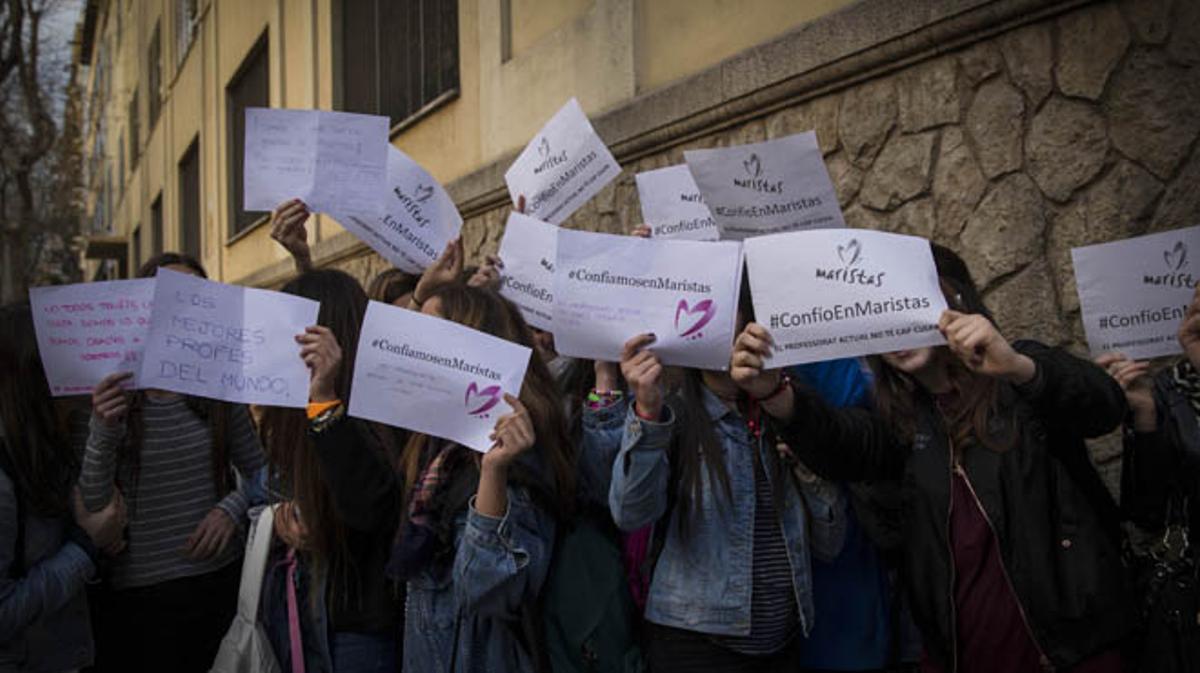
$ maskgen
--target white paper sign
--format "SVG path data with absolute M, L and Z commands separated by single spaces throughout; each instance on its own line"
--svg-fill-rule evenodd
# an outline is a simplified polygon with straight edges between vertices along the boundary
M 520 195 L 526 198 L 525 214 L 555 224 L 561 223 L 619 175 L 621 169 L 584 114 L 574 97 L 557 112 L 525 148 L 505 174 L 505 178 L 512 201 L 515 205 Z
M 303 407 L 308 403 L 309 372 L 301 358 L 294 337 L 317 322 L 319 304 L 308 299 L 274 291 L 228 285 L 162 268 L 158 269 L 150 331 L 141 372 L 141 386 L 233 402 L 288 407 Z
M 684 153 L 689 168 L 721 231 L 721 238 L 739 240 L 758 235 L 800 230 L 845 227 L 837 197 L 817 143 L 815 132 L 811 131 L 770 141 L 726 148 L 688 151 Z
M 811 230 L 751 238 L 744 243 L 757 322 L 768 328 L 775 340 L 775 352 L 770 367 L 784 367 L 797 364 L 945 344 L 936 324 L 946 307 L 928 240 L 922 238 L 867 230 Z
M 1073 249 L 1072 254 L 1084 328 L 1093 356 L 1116 351 L 1134 359 L 1146 359 L 1182 352 L 1176 334 L 1200 277 L 1200 263 L 1193 258 L 1200 253 L 1200 227 L 1194 227 Z
M 333 217 L 345 228 L 398 268 L 409 274 L 418 274 L 435 261 L 450 241 L 459 234 L 463 221 L 452 199 L 442 186 L 416 162 L 395 147 L 388 145 L 386 187 L 379 216 L 332 212 Z
M 494 444 L 489 438 L 499 417 L 512 409 L 503 399 L 504 393 L 519 395 L 532 350 L 446 320 L 372 301 L 369 305 L 361 328 L 348 411 L 351 415 L 454 441 L 483 453 Z
M 561 229 L 558 234 L 554 300 L 554 330 L 556 349 L 562 355 L 617 362 L 625 342 L 636 335 L 649 332 L 657 336 L 652 348 L 664 364 L 715 370 L 727 370 L 734 334 L 742 252 L 738 243 L 639 238 Z
M 281 203 L 294 198 L 301 198 L 313 212 L 375 214 L 380 212 L 387 174 L 387 157 L 389 118 L 381 116 L 316 110 L 296 110 L 261 108 L 247 108 L 244 162 L 244 208 L 248 211 L 272 211 Z
M 644 223 L 651 227 L 652 237 L 711 241 L 720 239 L 718 227 L 703 199 L 687 165 L 678 165 L 641 173 L 635 175 Z
M 526 321 L 535 328 L 551 331 L 552 325 L 554 275 L 558 227 L 512 211 L 506 224 L 504 235 L 501 241 L 498 254 L 503 263 L 500 293 L 519 307 Z
M 133 387 L 137 386 L 137 377 L 149 328 L 155 281 L 151 279 L 122 280 L 33 288 L 29 292 L 38 345 L 50 390 L 53 396 L 89 394 L 97 383 L 110 374 L 120 371 L 134 373 Z

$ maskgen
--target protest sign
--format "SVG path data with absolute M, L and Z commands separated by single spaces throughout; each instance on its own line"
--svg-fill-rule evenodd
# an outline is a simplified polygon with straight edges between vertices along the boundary
M 133 279 L 32 288 L 29 292 L 39 351 L 51 393 L 55 396 L 87 394 L 106 376 L 119 371 L 135 373 L 132 386 L 137 387 L 137 377 L 148 332 L 155 284 L 154 279 Z
M 1182 352 L 1176 335 L 1200 276 L 1200 265 L 1192 258 L 1200 252 L 1200 225 L 1188 228 L 1073 249 L 1072 254 L 1083 323 L 1092 355 L 1118 351 L 1133 359 L 1146 359 Z
M 679 165 L 641 173 L 635 176 L 644 223 L 651 228 L 652 237 L 711 241 L 719 239 L 719 231 L 707 206 L 704 202 L 690 171 L 686 165 Z
M 317 322 L 319 304 L 308 299 L 273 291 L 228 285 L 160 268 L 154 294 L 154 306 L 141 373 L 141 386 L 239 403 L 302 408 L 308 403 L 309 371 L 300 357 L 295 337 Z
M 621 169 L 590 123 L 575 99 L 571 99 L 538 133 L 506 172 L 505 178 L 512 201 L 516 204 L 520 195 L 526 198 L 525 214 L 555 224 L 562 222 L 620 174 Z
M 332 216 L 345 228 L 398 268 L 409 274 L 418 274 L 435 261 L 450 241 L 459 234 L 463 221 L 452 199 L 442 186 L 416 162 L 395 147 L 387 145 L 387 179 L 379 215 L 332 212 Z
M 244 160 L 244 208 L 248 211 L 272 211 L 281 203 L 294 198 L 301 198 L 313 212 L 377 214 L 382 206 L 382 196 L 386 190 L 388 133 L 388 117 L 329 111 L 247 108 Z
M 535 328 L 550 331 L 552 324 L 554 275 L 558 227 L 512 211 L 506 224 L 504 235 L 501 241 L 498 254 L 503 263 L 500 293 L 519 307 L 526 321 Z
M 739 240 L 758 235 L 819 228 L 839 228 L 845 226 L 838 199 L 818 146 L 815 132 L 804 133 L 759 143 L 723 148 L 686 151 L 684 155 L 693 177 L 721 232 L 721 239 Z
M 940 288 L 929 242 L 922 238 L 875 231 L 842 229 L 803 231 L 751 238 L 744 242 L 756 319 L 772 333 L 776 351 L 768 366 L 774 368 L 812 362 L 945 344 L 936 324 L 947 305 Z
M 362 325 L 353 375 L 349 414 L 355 416 L 458 442 L 477 451 L 487 452 L 493 443 L 489 438 L 499 417 L 512 410 L 502 397 L 506 394 L 519 395 L 532 350 L 447 320 L 371 301 Z
M 738 243 L 648 239 L 559 229 L 557 241 L 553 320 L 556 350 L 563 355 L 618 362 L 625 342 L 636 335 L 649 332 L 657 337 L 652 349 L 664 364 L 715 370 L 727 370 L 735 325 L 742 252 Z

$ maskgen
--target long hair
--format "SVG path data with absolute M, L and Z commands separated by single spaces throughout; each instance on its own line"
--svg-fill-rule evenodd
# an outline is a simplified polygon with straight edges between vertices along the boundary
M 393 304 L 401 297 L 414 291 L 419 280 L 419 276 L 405 272 L 397 268 L 390 268 L 379 273 L 371 280 L 366 292 L 369 299 L 389 304 Z
M 298 506 L 307 529 L 310 545 L 318 564 L 333 565 L 340 571 L 345 570 L 345 564 L 354 562 L 347 549 L 346 529 L 336 512 L 332 496 L 323 478 L 315 447 L 307 435 L 308 421 L 304 410 L 269 406 L 262 413 L 261 433 L 266 455 L 290 496 Z M 301 273 L 282 288 L 283 292 L 320 302 L 317 324 L 331 329 L 343 353 L 341 366 L 335 385 L 335 394 L 344 402 L 348 402 L 361 324 L 369 301 L 358 281 L 344 272 L 331 269 L 318 269 Z
M 1001 381 L 974 373 L 945 347 L 936 347 L 933 355 L 945 363 L 950 384 L 957 401 L 953 408 L 945 410 L 947 431 L 955 451 L 959 452 L 968 445 L 978 444 L 995 451 L 1003 452 L 1011 448 L 1016 440 L 1014 423 L 1001 415 Z M 867 361 L 875 377 L 875 409 L 895 430 L 906 444 L 914 439 L 917 421 L 917 400 L 927 395 L 912 377 L 890 366 L 879 356 L 870 356 Z M 963 313 L 982 315 L 995 324 L 994 318 L 984 303 L 964 261 L 950 249 L 938 244 L 931 244 L 942 291 L 950 308 Z M 997 421 L 1003 422 L 1004 428 L 997 428 Z
M 544 362 L 535 355 L 530 360 L 519 398 L 528 410 L 536 438 L 532 459 L 540 462 L 549 478 L 541 479 L 524 468 L 521 460 L 513 466 L 510 479 L 529 488 L 534 497 L 541 499 L 548 511 L 560 517 L 568 516 L 574 505 L 574 455 L 568 435 L 565 416 L 558 390 Z M 494 291 L 455 284 L 440 289 L 425 301 L 438 298 L 443 318 L 533 349 L 529 328 L 516 308 Z M 409 492 L 432 457 L 432 452 L 428 450 L 429 437 L 414 432 L 410 437 L 404 451 L 403 464 Z M 474 461 L 453 459 L 448 463 L 461 471 L 472 470 L 466 476 L 468 481 L 477 481 L 478 473 Z M 444 509 L 446 521 L 454 512 L 457 502 Z
M 6 470 L 16 489 L 16 497 L 29 504 L 32 511 L 43 516 L 52 517 L 68 513 L 71 486 L 78 474 L 79 464 L 78 457 L 66 438 L 67 432 L 56 413 L 38 349 L 31 308 L 27 302 L 0 307 L 0 423 L 4 437 L 0 444 L 7 453 Z
M 226 402 L 185 395 L 183 400 L 188 409 L 198 418 L 209 425 L 210 431 L 211 461 L 215 495 L 219 498 L 232 489 L 234 481 L 229 458 L 228 436 L 232 405 Z M 128 414 L 126 439 L 118 451 L 119 460 L 128 468 L 133 483 L 121 486 L 135 509 L 137 486 L 140 479 L 141 455 L 144 434 L 143 411 L 146 399 L 145 391 L 135 391 L 131 397 L 130 409 Z M 184 266 L 200 277 L 207 279 L 206 271 L 200 262 L 190 255 L 174 252 L 164 252 L 149 259 L 138 270 L 138 278 L 150 278 L 156 275 L 159 268 L 169 266 Z

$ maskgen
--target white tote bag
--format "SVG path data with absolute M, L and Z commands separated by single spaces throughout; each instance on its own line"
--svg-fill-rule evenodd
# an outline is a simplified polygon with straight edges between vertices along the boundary
M 272 539 L 275 508 L 268 506 L 263 509 L 249 538 L 243 564 L 237 612 L 229 629 L 223 640 L 210 673 L 282 673 L 262 625 L 258 622 L 258 612 L 262 585 Z

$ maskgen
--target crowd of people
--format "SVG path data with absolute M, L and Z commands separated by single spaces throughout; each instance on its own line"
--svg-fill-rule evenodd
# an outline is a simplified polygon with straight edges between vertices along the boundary
M 236 611 L 245 537 L 264 507 L 273 507 L 274 541 L 258 614 L 281 670 L 294 672 L 805 671 L 1062 672 L 1198 671 L 1196 568 L 1186 544 L 1189 525 L 1200 513 L 1200 289 L 1178 331 L 1184 357 L 1157 367 L 1110 353 L 1090 363 L 1058 348 L 1001 334 L 960 256 L 934 243 L 934 259 L 949 307 L 938 325 L 948 345 L 782 369 L 772 367 L 771 333 L 755 321 L 748 286 L 742 289 L 727 371 L 666 368 L 655 355 L 655 334 L 630 334 L 619 362 L 585 362 L 556 355 L 552 334 L 527 327 L 519 310 L 497 292 L 503 260 L 467 269 L 459 240 L 419 277 L 386 270 L 364 288 L 342 271 L 313 268 L 306 241 L 307 207 L 293 200 L 274 211 L 272 236 L 294 255 L 298 272 L 281 291 L 320 302 L 319 320 L 291 343 L 311 372 L 308 409 L 255 408 L 153 390 L 130 390 L 129 373 L 114 374 L 96 386 L 88 406 L 52 397 L 44 377 L 28 303 L 0 310 L 0 671 L 207 672 Z M 369 298 L 442 318 L 534 349 L 523 387 L 496 423 L 489 452 L 347 416 L 358 335 Z M 1111 496 L 1091 462 L 1085 441 L 1124 428 L 1124 468 L 1119 502 Z M 139 270 L 144 278 L 163 268 L 204 277 L 204 267 L 187 256 L 167 252 Z M 589 610 L 596 633 L 575 644 L 571 613 Z M 602 585 L 611 567 L 619 572 L 611 596 L 594 590 Z

